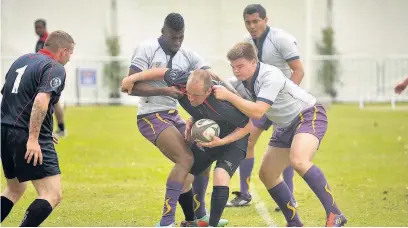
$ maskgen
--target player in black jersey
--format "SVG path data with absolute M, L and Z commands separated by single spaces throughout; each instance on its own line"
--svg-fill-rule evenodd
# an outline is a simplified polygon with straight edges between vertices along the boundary
M 32 182 L 38 194 L 37 199 L 29 206 L 22 221 L 21 226 L 39 226 L 59 203 L 62 195 L 60 179 L 60 171 L 58 159 L 54 146 L 53 135 L 53 118 L 54 106 L 58 101 L 65 84 L 65 72 L 64 65 L 68 62 L 73 51 L 75 43 L 70 35 L 63 31 L 56 31 L 51 33 L 45 41 L 44 48 L 33 54 L 27 54 L 20 57 L 13 63 L 6 75 L 5 83 L 1 91 L 2 95 L 1 112 L 1 157 L 3 170 L 7 181 L 7 185 L 1 196 L 1 222 L 5 219 L 14 205 L 25 192 L 28 180 Z
M 131 93 L 134 83 L 141 81 L 160 80 L 164 80 L 169 87 L 175 86 L 185 94 L 178 98 L 180 105 L 192 116 L 187 122 L 185 136 L 187 141 L 191 141 L 191 128 L 195 120 L 204 119 L 210 119 L 215 121 L 220 127 L 220 133 L 219 137 L 215 137 L 210 143 L 201 143 L 202 148 L 193 143 L 191 149 L 194 154 L 194 164 L 189 172 L 195 176 L 199 175 L 209 167 L 215 161 L 214 179 L 210 213 L 209 226 L 217 226 L 227 202 L 229 194 L 229 182 L 239 165 L 246 155 L 249 133 L 253 125 L 246 116 L 231 104 L 228 102 L 217 100 L 212 93 L 212 85 L 222 85 L 228 88 L 228 85 L 221 81 L 212 72 L 202 69 L 195 70 L 193 73 L 180 71 L 175 69 L 159 68 L 144 71 L 130 76 L 124 79 L 122 83 L 122 91 Z M 198 226 L 202 226 L 198 220 Z

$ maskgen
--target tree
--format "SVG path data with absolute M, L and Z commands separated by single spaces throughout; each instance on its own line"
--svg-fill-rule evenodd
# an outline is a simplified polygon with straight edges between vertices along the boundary
M 120 60 L 114 60 L 109 62 L 105 63 L 104 68 L 104 83 L 109 89 L 109 98 L 114 99 L 113 103 L 117 103 L 117 102 L 120 97 L 120 89 L 121 81 L 123 77 L 124 73 L 124 68 Z M 108 51 L 109 56 L 116 57 L 120 55 L 120 40 L 117 34 L 117 7 L 116 0 L 111 0 L 111 35 L 106 35 L 106 43 Z
M 108 86 L 109 90 L 109 98 L 117 99 L 120 98 L 120 90 L 119 90 L 124 73 L 124 68 L 120 60 L 115 60 L 105 63 L 104 68 L 104 84 Z M 109 55 L 113 57 L 119 56 L 120 52 L 120 48 L 119 37 L 117 36 L 108 36 L 106 39 L 106 44 L 108 48 Z
M 338 75 L 339 75 L 338 68 L 338 60 L 331 59 L 327 59 L 322 62 L 319 69 L 317 73 L 319 83 L 322 85 L 324 92 L 328 95 L 334 100 L 335 100 L 338 94 L 336 87 L 339 82 Z M 332 26 L 332 0 L 327 0 L 327 26 L 321 29 L 322 35 L 322 40 L 316 44 L 316 48 L 318 55 L 331 56 L 336 55 L 337 51 L 335 45 L 334 38 L 335 34 L 334 30 Z

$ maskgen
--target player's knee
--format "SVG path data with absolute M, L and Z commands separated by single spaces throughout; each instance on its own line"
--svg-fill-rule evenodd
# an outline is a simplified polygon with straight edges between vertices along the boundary
M 23 195 L 27 188 L 27 185 L 26 184 L 22 184 L 20 185 L 14 186 L 12 187 L 12 191 L 19 195 Z
M 303 161 L 303 159 L 297 156 L 290 156 L 289 159 L 290 165 L 295 169 L 296 169 L 300 166 L 302 165 Z
M 179 158 L 177 164 L 184 168 L 188 170 L 190 170 L 194 162 L 194 157 L 192 153 L 189 153 L 184 155 L 180 157 Z
M 229 182 L 231 177 L 230 173 L 225 169 L 220 167 L 218 167 L 214 170 L 213 185 L 216 186 L 229 186 Z
M 265 170 L 261 168 L 259 171 L 259 174 L 258 175 L 261 181 L 264 182 L 266 181 L 267 177 L 268 174 L 267 174 L 266 170 Z
M 38 196 L 39 198 L 47 200 L 51 205 L 54 209 L 62 200 L 62 191 L 60 187 L 52 186 L 48 187 L 50 188 L 44 188 L 38 189 L 39 194 Z
M 188 174 L 188 175 L 183 185 L 183 187 L 182 192 L 185 193 L 189 191 L 192 187 L 192 184 L 194 180 L 194 176 L 192 174 Z
M 305 169 L 310 166 L 311 162 L 306 158 L 301 156 L 292 156 L 292 154 L 289 158 L 290 164 L 298 173 L 303 173 Z
M 259 171 L 259 177 L 261 181 L 265 184 L 270 182 L 279 178 L 280 174 L 281 173 L 271 171 L 271 170 L 267 168 L 261 167 L 261 169 Z
M 62 191 L 60 190 L 58 191 L 54 191 L 49 194 L 48 199 L 48 200 L 53 208 L 54 208 L 58 205 L 59 205 L 62 200 Z
M 55 196 L 55 204 L 56 202 L 55 206 L 57 206 L 62 200 L 62 191 L 60 191 L 56 193 Z
M 278 184 L 283 180 L 282 176 L 278 173 L 268 172 L 264 171 L 260 171 L 259 173 L 259 177 L 261 180 L 264 186 L 268 189 L 272 188 Z
M 27 187 L 28 186 L 24 183 L 25 184 L 18 184 L 8 185 L 5 190 L 4 193 L 11 201 L 15 203 L 16 202 L 20 199 L 25 192 Z

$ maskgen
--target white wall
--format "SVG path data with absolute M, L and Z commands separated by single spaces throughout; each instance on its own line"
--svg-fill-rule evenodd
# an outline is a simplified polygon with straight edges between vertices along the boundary
M 408 6 L 408 1 L 404 0 L 334 0 L 334 7 L 335 11 L 334 16 L 334 24 L 337 34 L 337 44 L 341 54 L 366 53 L 379 56 L 391 54 L 408 54 L 408 48 L 407 42 L 408 38 L 408 16 L 407 12 Z
M 118 32 L 121 38 L 122 54 L 125 58 L 130 58 L 134 48 L 140 41 L 158 37 L 165 16 L 171 12 L 179 12 L 184 16 L 186 23 L 186 33 L 184 45 L 191 47 L 199 53 L 212 64 L 215 69 L 223 75 L 230 75 L 229 65 L 223 62 L 227 51 L 235 42 L 240 40 L 246 33 L 242 17 L 242 11 L 245 6 L 254 2 L 249 0 L 148 0 L 118 0 Z M 14 56 L 33 51 L 37 38 L 34 33 L 33 23 L 36 18 L 46 18 L 50 31 L 58 29 L 65 30 L 72 34 L 77 44 L 73 60 L 67 67 L 69 81 L 64 92 L 67 98 L 75 96 L 75 67 L 92 66 L 101 69 L 102 64 L 96 61 L 95 63 L 74 61 L 81 56 L 106 56 L 105 35 L 109 32 L 110 0 L 73 0 L 69 1 L 53 0 L 1 0 L 1 56 Z M 408 54 L 408 27 L 406 23 L 408 19 L 408 0 L 334 0 L 334 26 L 336 33 L 336 43 L 340 54 L 366 54 L 381 57 L 393 54 Z M 264 5 L 267 10 L 270 24 L 284 29 L 293 34 L 299 40 L 301 53 L 304 57 L 306 44 L 306 25 L 305 0 L 262 0 L 257 2 Z M 312 11 L 312 36 L 314 40 L 320 39 L 320 30 L 325 24 L 325 0 L 313 0 Z M 345 85 L 342 90 L 346 94 L 353 90 L 351 85 Z M 101 84 L 98 92 L 100 97 L 107 97 Z M 2 59 L 2 68 L 7 68 L 11 61 Z M 365 64 L 370 68 L 372 63 L 365 63 L 359 68 L 364 68 Z M 88 89 L 84 89 L 89 95 L 93 93 Z

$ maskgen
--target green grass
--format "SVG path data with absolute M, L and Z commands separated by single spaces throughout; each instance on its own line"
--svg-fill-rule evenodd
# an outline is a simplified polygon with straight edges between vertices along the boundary
M 153 226 L 160 218 L 167 176 L 172 164 L 162 156 L 160 152 L 139 134 L 135 121 L 136 109 L 132 107 L 69 107 L 66 113 L 66 119 L 69 135 L 57 145 L 62 172 L 63 194 L 63 201 L 42 226 Z M 408 111 L 359 110 L 357 105 L 334 105 L 329 110 L 329 130 L 314 160 L 315 164 L 323 170 L 330 184 L 338 204 L 348 218 L 348 226 L 408 226 Z M 317 198 L 300 177 L 295 175 L 295 195 L 300 205 L 299 212 L 305 226 L 324 226 L 325 213 Z M 262 154 L 271 134 L 267 132 L 262 137 L 257 146 L 255 166 L 253 176 L 253 184 L 270 212 L 271 216 L 280 227 L 285 225 L 283 216 L 273 211 L 275 204 L 257 177 Z M 226 208 L 223 217 L 230 220 L 230 226 L 266 226 L 253 205 L 245 208 Z M 31 183 L 26 193 L 1 226 L 18 226 L 27 207 L 36 196 Z M 231 190 L 237 190 L 239 186 L 238 178 L 234 176 Z M 207 208 L 211 195 L 212 185 L 210 184 L 207 193 Z M 176 214 L 179 223 L 183 218 L 180 207 Z M 2 174 L 2 190 L 6 181 Z

